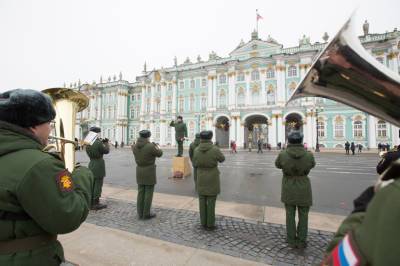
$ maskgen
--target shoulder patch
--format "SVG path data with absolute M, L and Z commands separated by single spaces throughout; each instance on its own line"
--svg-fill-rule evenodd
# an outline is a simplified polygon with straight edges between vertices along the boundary
M 73 180 L 69 171 L 65 170 L 63 170 L 57 175 L 56 180 L 60 191 L 65 192 L 69 192 L 73 190 L 74 189 L 74 185 Z

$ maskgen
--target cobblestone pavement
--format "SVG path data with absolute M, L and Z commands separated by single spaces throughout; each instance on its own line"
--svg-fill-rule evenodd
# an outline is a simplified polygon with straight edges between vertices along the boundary
M 109 227 L 171 242 L 242 258 L 274 265 L 314 265 L 320 261 L 324 250 L 332 237 L 332 233 L 314 230 L 309 230 L 308 247 L 303 250 L 289 248 L 285 242 L 286 231 L 283 225 L 264 223 L 223 216 L 216 216 L 216 223 L 217 229 L 213 231 L 206 231 L 199 225 L 199 212 L 184 210 L 161 208 L 152 208 L 157 215 L 154 219 L 145 221 L 136 219 L 136 204 L 123 201 L 107 199 L 108 208 L 90 213 L 87 222 L 101 226 Z

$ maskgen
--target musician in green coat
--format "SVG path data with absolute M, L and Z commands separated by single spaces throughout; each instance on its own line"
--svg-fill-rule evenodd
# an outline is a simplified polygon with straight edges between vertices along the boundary
M 187 127 L 183 120 L 182 116 L 178 116 L 177 119 L 177 121 L 171 121 L 170 126 L 175 128 L 175 138 L 178 145 L 178 154 L 175 156 L 179 157 L 182 157 L 183 153 L 183 142 L 188 135 L 187 131 Z
M 161 149 L 155 143 L 151 143 L 149 139 L 151 135 L 151 132 L 147 130 L 141 130 L 139 133 L 139 137 L 136 143 L 131 147 L 133 152 L 136 164 L 136 178 L 138 186 L 137 203 L 137 211 L 139 219 L 149 219 L 153 218 L 157 215 L 150 212 L 151 208 L 154 189 L 156 182 L 156 168 L 155 161 L 157 157 L 161 157 L 163 153 Z
M 289 143 L 286 149 L 280 152 L 275 162 L 277 168 L 282 169 L 283 175 L 281 193 L 281 201 L 285 204 L 286 216 L 287 241 L 290 247 L 297 248 L 302 248 L 306 247 L 306 243 L 308 231 L 308 214 L 310 207 L 312 204 L 312 193 L 310 180 L 308 177 L 310 170 L 315 167 L 315 162 L 313 154 L 310 152 L 305 150 L 303 143 L 303 135 L 300 131 L 294 130 L 289 133 L 288 138 Z M 299 220 L 296 231 L 296 224 L 295 220 L 296 210 L 298 210 L 299 216 Z
M 197 133 L 195 136 L 195 140 L 190 144 L 189 149 L 189 156 L 192 163 L 192 166 L 193 164 L 193 157 L 195 148 L 200 144 L 200 133 Z M 197 192 L 197 171 L 196 167 L 193 166 L 193 174 L 194 177 L 195 189 Z
M 92 197 L 92 204 L 91 209 L 96 210 L 102 209 L 107 207 L 107 205 L 100 203 L 100 199 L 102 192 L 102 188 L 105 175 L 106 177 L 105 162 L 102 155 L 108 154 L 110 150 L 109 143 L 108 139 L 100 140 L 98 137 L 93 144 L 86 147 L 86 152 L 90 159 L 89 165 L 89 169 L 93 172 L 94 177 L 94 181 Z M 90 131 L 97 133 L 101 133 L 101 129 L 98 127 L 91 127 Z
M 202 131 L 200 134 L 200 145 L 195 149 L 193 159 L 193 164 L 197 169 L 197 191 L 199 195 L 199 204 L 201 225 L 207 230 L 211 230 L 215 229 L 215 207 L 217 195 L 220 193 L 220 173 L 218 169 L 218 163 L 222 163 L 225 159 L 225 157 L 217 146 L 213 145 L 211 140 L 213 135 L 213 131 Z
M 65 168 L 65 164 L 58 155 L 42 151 L 47 144 L 48 139 L 51 129 L 51 122 L 55 117 L 55 112 L 50 98 L 38 91 L 19 89 L 0 93 L 0 259 L 0 265 L 16 265 L 33 266 L 40 265 L 57 266 L 65 260 L 62 245 L 57 239 L 58 234 L 70 233 L 78 228 L 85 220 L 89 211 L 93 178 L 91 171 L 87 168 L 82 166 L 78 167 L 71 173 Z

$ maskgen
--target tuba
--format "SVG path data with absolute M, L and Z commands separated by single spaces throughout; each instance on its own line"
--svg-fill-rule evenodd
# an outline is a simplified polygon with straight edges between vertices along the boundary
M 51 139 L 55 139 L 56 145 L 51 145 L 45 148 L 45 151 L 55 147 L 65 164 L 66 169 L 72 172 L 75 166 L 75 147 L 77 144 L 75 141 L 75 134 L 76 114 L 86 108 L 89 103 L 89 99 L 82 93 L 72 89 L 62 88 L 52 88 L 41 91 L 52 98 L 53 104 L 56 111 L 55 126 L 55 136 L 50 136 Z
M 355 33 L 354 19 L 351 17 L 315 60 L 312 65 L 296 88 L 288 102 L 303 97 L 312 97 L 316 96 L 330 99 L 350 106 L 387 121 L 397 126 L 400 126 L 400 76 L 379 62 L 365 50 L 360 41 Z

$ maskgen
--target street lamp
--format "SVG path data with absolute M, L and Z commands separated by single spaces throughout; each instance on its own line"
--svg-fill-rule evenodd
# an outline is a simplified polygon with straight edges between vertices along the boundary
M 314 109 L 313 107 L 313 111 L 315 111 L 316 117 L 316 147 L 315 152 L 320 152 L 319 145 L 319 140 L 318 123 L 318 113 L 323 111 L 324 109 L 323 107 L 317 106 Z

